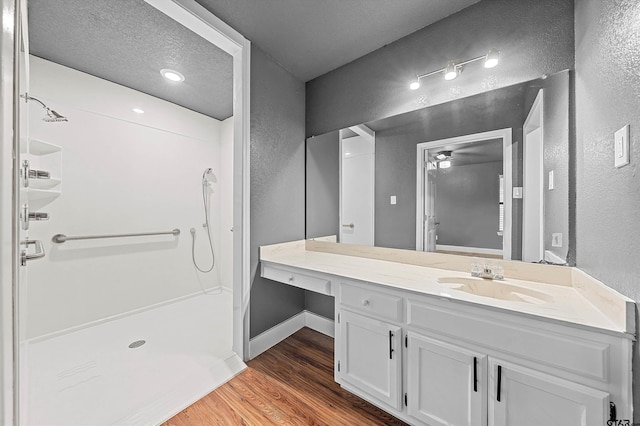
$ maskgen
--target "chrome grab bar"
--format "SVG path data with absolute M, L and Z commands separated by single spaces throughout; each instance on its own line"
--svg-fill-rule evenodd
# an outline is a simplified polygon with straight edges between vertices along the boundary
M 64 234 L 57 234 L 52 237 L 52 242 L 60 244 L 66 242 L 64 241 L 79 240 L 97 239 L 112 238 L 129 237 L 142 236 L 165 235 L 171 234 L 176 236 L 180 234 L 181 230 L 176 228 L 171 231 L 163 232 L 134 233 L 126 234 L 97 235 L 79 236 L 68 236 Z
M 350 224 L 342 224 L 342 227 L 347 227 L 352 229 L 356 226 L 352 223 Z
M 25 266 L 27 261 L 32 260 L 39 259 L 45 257 L 45 250 L 42 241 L 38 240 L 31 240 L 27 240 L 21 241 L 21 245 L 28 247 L 30 245 L 35 245 L 35 252 L 32 254 L 27 254 L 27 249 L 22 250 L 20 256 L 22 266 Z

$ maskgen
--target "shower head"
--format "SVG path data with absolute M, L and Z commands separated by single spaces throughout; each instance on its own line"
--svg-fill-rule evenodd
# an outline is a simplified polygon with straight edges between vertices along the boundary
M 46 108 L 46 114 L 47 116 L 43 118 L 43 121 L 48 122 L 66 122 L 68 121 L 67 117 L 61 115 L 55 111 L 48 108 Z
M 202 184 L 205 185 L 210 182 L 208 176 L 209 175 L 213 175 L 213 180 L 211 181 L 216 182 L 215 174 L 214 176 L 213 174 L 213 170 L 212 168 L 208 168 L 204 170 L 202 177 Z
M 43 121 L 48 122 L 67 122 L 68 118 L 60 114 L 46 106 L 43 102 L 36 98 L 32 97 L 27 94 L 21 95 L 26 101 L 33 100 L 37 102 L 44 108 L 47 116 L 43 117 Z

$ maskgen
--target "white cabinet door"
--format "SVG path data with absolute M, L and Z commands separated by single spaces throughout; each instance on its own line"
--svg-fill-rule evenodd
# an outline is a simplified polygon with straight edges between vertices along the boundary
M 340 337 L 337 343 L 339 356 L 339 368 L 338 377 L 341 384 L 345 383 L 357 389 L 395 409 L 401 410 L 401 337 L 401 328 L 397 326 L 369 318 L 346 311 L 340 311 Z
M 522 426 L 599 426 L 606 425 L 608 420 L 609 394 L 604 392 L 515 365 L 506 363 L 493 359 L 489 359 L 490 382 L 489 387 L 489 426 L 517 425 Z
M 416 419 L 429 425 L 481 426 L 486 425 L 487 365 L 487 357 L 469 350 L 434 339 L 408 332 L 408 365 L 407 369 L 408 391 L 408 414 Z

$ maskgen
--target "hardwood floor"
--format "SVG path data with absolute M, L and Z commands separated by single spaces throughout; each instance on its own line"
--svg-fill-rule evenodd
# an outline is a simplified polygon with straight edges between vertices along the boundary
M 304 328 L 259 356 L 247 363 L 248 369 L 238 376 L 183 411 L 165 423 L 166 426 L 227 425 L 384 425 L 407 425 L 405 423 L 346 391 L 333 381 L 333 339 L 320 333 Z

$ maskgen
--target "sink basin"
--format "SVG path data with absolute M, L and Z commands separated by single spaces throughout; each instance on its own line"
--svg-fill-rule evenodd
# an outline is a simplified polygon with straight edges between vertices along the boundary
M 498 281 L 485 280 L 480 278 L 469 278 L 445 277 L 438 280 L 439 284 L 444 285 L 453 290 L 462 291 L 470 294 L 502 300 L 537 304 L 548 303 L 554 300 L 551 295 L 535 290 Z

